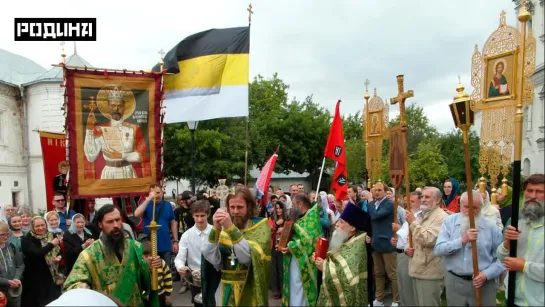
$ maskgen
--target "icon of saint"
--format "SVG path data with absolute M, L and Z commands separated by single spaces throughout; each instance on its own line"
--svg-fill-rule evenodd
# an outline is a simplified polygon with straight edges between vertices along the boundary
M 371 134 L 373 135 L 380 134 L 380 123 L 378 117 L 378 115 L 374 114 L 372 120 L 372 130 Z
M 390 170 L 403 170 L 403 160 L 402 153 L 400 148 L 401 144 L 400 142 L 399 133 L 393 133 L 392 140 L 392 144 L 389 145 L 392 146 L 392 153 L 390 161 Z
M 94 113 L 90 111 L 87 121 L 85 138 L 84 143 L 84 152 L 86 157 L 89 162 L 95 162 L 101 153 L 104 161 L 104 165 L 100 174 L 100 179 L 120 179 L 139 178 L 134 166 L 142 169 L 142 176 L 146 177 L 151 176 L 148 149 L 139 126 L 125 121 L 125 120 L 134 110 L 134 104 L 131 109 L 127 105 L 126 97 L 130 94 L 130 90 L 123 90 L 120 85 L 116 85 L 111 89 L 107 90 L 106 98 L 108 103 L 104 102 L 104 107 L 101 111 L 103 115 L 109 119 L 109 122 L 97 125 Z M 97 165 L 95 170 L 100 171 Z
M 509 86 L 506 77 L 502 74 L 505 70 L 505 62 L 502 58 L 495 63 L 494 68 L 494 75 L 490 83 L 488 95 L 489 98 L 502 96 L 510 94 L 509 90 Z

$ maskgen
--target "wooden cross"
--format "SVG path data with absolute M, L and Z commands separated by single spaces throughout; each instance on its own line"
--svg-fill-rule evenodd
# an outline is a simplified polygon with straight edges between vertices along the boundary
M 247 10 L 249 14 L 249 24 L 251 24 L 251 16 L 253 13 L 252 6 L 250 2 L 248 9 L 247 7 Z
M 413 90 L 409 90 L 406 92 L 404 92 L 404 80 L 403 75 L 398 75 L 397 77 L 398 89 L 398 96 L 391 98 L 390 101 L 391 104 L 395 104 L 399 103 L 400 111 L 400 121 L 402 126 L 406 126 L 405 101 L 408 98 L 414 97 L 414 93 Z

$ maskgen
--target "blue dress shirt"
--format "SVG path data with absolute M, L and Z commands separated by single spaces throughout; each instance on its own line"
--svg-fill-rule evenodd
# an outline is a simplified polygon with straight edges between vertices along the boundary
M 462 244 L 462 235 L 460 232 L 460 226 L 462 219 L 462 213 L 457 213 L 447 217 L 444 221 L 434 248 L 434 255 L 443 257 L 443 263 L 447 271 L 451 271 L 459 275 L 473 275 L 472 256 L 472 252 L 471 243 Z M 503 236 L 496 224 L 485 218 L 481 217 L 478 231 L 477 246 L 477 252 L 479 271 L 484 272 L 488 280 L 494 279 L 505 271 L 505 267 L 497 258 L 496 250 L 499 245 L 503 243 Z

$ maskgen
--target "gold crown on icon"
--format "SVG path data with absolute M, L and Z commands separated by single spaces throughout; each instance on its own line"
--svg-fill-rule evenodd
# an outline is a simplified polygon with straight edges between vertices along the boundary
M 115 86 L 113 90 L 109 90 L 107 91 L 108 95 L 108 99 L 110 102 L 113 101 L 124 101 L 124 97 L 126 96 L 127 92 L 123 90 L 120 90 L 118 86 Z

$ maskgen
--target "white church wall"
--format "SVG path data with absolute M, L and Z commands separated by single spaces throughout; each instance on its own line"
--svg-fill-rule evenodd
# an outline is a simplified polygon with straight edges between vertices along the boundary
M 545 153 L 543 145 L 544 144 L 545 120 L 544 116 L 545 108 L 543 93 L 544 81 L 544 62 L 545 58 L 544 49 L 544 19 L 543 0 L 533 0 L 531 7 L 532 18 L 530 22 L 532 29 L 532 33 L 536 41 L 536 72 L 531 78 L 535 86 L 533 103 L 523 109 L 524 115 L 522 151 L 522 174 L 525 176 L 535 173 L 544 173 L 545 163 Z M 520 1 L 516 1 L 515 6 L 515 11 L 517 14 L 520 7 Z M 520 23 L 517 24 L 520 29 Z
M 64 119 L 62 108 L 64 89 L 60 87 L 60 83 L 39 83 L 28 86 L 25 91 L 25 97 L 27 105 L 29 150 L 30 190 L 32 205 L 34 211 L 42 210 L 46 209 L 47 204 L 50 200 L 46 200 L 46 194 L 43 161 L 39 134 L 32 130 L 38 130 L 59 133 L 63 131 Z
M 21 205 L 26 204 L 27 197 L 27 176 L 25 156 L 25 149 L 23 144 L 22 113 L 20 107 L 23 107 L 17 99 L 19 92 L 18 88 L 8 86 L 4 84 L 0 84 L 0 205 L 5 204 L 10 204 Z

